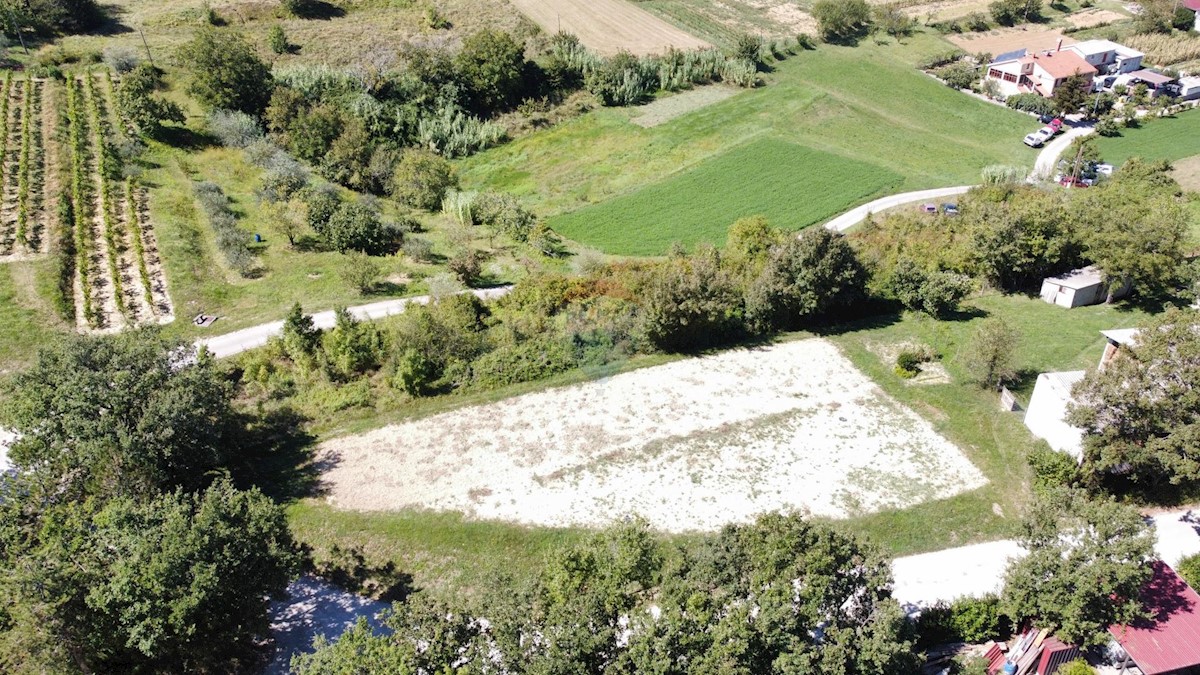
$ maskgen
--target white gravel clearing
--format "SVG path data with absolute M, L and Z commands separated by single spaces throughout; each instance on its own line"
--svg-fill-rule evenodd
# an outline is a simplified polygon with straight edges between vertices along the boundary
M 460 511 L 474 517 L 543 525 L 602 526 L 631 513 L 645 517 L 653 527 L 669 532 L 714 530 L 729 522 L 746 521 L 763 512 L 787 509 L 836 518 L 947 497 L 985 485 L 986 480 L 958 449 L 934 431 L 930 424 L 883 393 L 828 341 L 812 339 L 756 349 L 731 351 L 634 371 L 603 380 L 525 395 L 326 442 L 320 450 L 330 466 L 324 475 L 330 503 L 344 509 L 385 510 L 415 507 Z
M 378 619 L 379 613 L 388 608 L 389 604 L 365 598 L 343 590 L 316 577 L 305 575 L 292 582 L 287 589 L 288 599 L 270 603 L 271 628 L 275 641 L 275 654 L 263 675 L 283 675 L 290 672 L 290 660 L 295 654 L 312 652 L 312 642 L 318 636 L 323 636 L 332 641 L 353 625 L 359 617 L 366 617 L 374 630 L 381 631 L 381 623 Z

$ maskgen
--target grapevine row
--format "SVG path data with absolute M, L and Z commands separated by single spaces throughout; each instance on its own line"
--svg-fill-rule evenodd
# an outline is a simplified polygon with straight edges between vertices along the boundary
M 151 280 L 147 265 L 138 212 L 136 205 L 132 178 L 127 178 L 125 182 L 125 198 L 130 217 L 131 236 L 136 255 L 139 272 L 143 287 L 144 298 L 147 305 L 153 312 L 154 302 L 151 290 Z
M 12 71 L 6 71 L 4 79 L 2 100 L 0 100 L 0 132 L 2 132 L 1 138 L 7 139 L 8 135 L 8 126 L 9 98 L 12 82 Z M 0 144 L 0 185 L 3 185 L 5 170 L 5 158 L 7 147 L 7 142 Z
M 21 143 L 18 167 L 18 205 L 16 239 L 21 246 L 28 246 L 29 194 L 33 113 L 33 78 L 25 78 L 24 83 L 24 92 L 22 110 L 21 135 Z
M 85 81 L 85 90 L 88 103 L 93 139 L 97 154 L 98 174 L 100 186 L 98 195 L 101 211 L 103 234 L 107 247 L 107 259 L 109 273 L 113 287 L 113 297 L 118 310 L 123 316 L 128 314 L 118 268 L 117 257 L 116 225 L 114 221 L 112 192 L 108 177 L 108 173 L 114 159 L 106 138 L 107 124 L 104 111 L 94 89 L 92 76 L 88 75 Z
M 80 277 L 84 318 L 89 325 L 95 327 L 98 322 L 93 302 L 90 275 L 90 239 L 88 232 L 91 212 L 86 177 L 86 155 L 88 151 L 86 133 L 86 121 L 80 109 L 80 95 L 78 84 L 74 78 L 68 78 L 66 83 L 67 106 L 69 129 L 69 146 L 71 157 L 71 196 L 76 254 L 76 264 Z

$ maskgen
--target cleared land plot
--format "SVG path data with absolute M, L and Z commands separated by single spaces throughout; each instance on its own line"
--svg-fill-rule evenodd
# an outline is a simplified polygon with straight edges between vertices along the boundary
M 697 88 L 674 95 L 659 98 L 639 109 L 639 114 L 631 119 L 633 123 L 644 128 L 652 128 L 688 114 L 706 106 L 725 100 L 745 90 L 725 85 L 710 85 Z
M 633 193 L 550 220 L 550 225 L 566 236 L 616 255 L 652 255 L 665 253 L 675 240 L 689 246 L 702 242 L 723 245 L 727 227 L 740 217 L 763 214 L 776 226 L 796 230 L 824 220 L 852 204 L 861 202 L 901 183 L 903 177 L 881 167 L 773 139 L 763 139 L 735 149 L 686 172 Z
M 542 525 L 604 525 L 630 513 L 640 514 L 658 529 L 672 532 L 713 530 L 731 521 L 745 521 L 766 510 L 793 509 L 836 518 L 941 499 L 985 485 L 985 478 L 952 444 L 934 431 L 930 424 L 883 393 L 827 340 L 811 339 L 754 350 L 735 351 L 648 368 L 581 385 L 536 393 L 325 442 L 321 450 L 330 467 L 323 476 L 331 505 L 344 509 L 389 510 L 415 507 L 465 512 L 473 517 Z
M 672 47 L 685 50 L 707 47 L 709 43 L 693 36 L 625 0 L 511 0 L 518 10 L 551 34 L 561 31 L 574 34 L 588 47 L 602 54 L 612 55 L 624 50 L 636 55 L 663 53 Z
M 1185 191 L 1196 192 L 1200 192 L 1200 155 L 1195 155 L 1173 162 L 1172 176 L 1177 180 Z
M 749 33 L 769 38 L 793 37 L 799 33 L 817 34 L 816 20 L 793 0 L 639 0 L 638 5 L 676 25 L 680 26 L 693 34 L 721 44 L 730 44 L 741 34 Z
M 1061 39 L 1063 47 L 1077 43 L 1076 40 L 1062 35 L 1061 29 L 1055 28 L 1033 29 L 1027 30 L 1020 27 L 997 29 L 980 33 L 963 34 L 948 36 L 948 40 L 965 51 L 975 54 L 983 52 L 996 55 L 1023 48 L 1035 51 L 1054 49 Z
M 1066 20 L 1073 26 L 1079 28 L 1085 28 L 1108 24 L 1126 19 L 1127 16 L 1114 11 L 1096 8 L 1091 8 L 1080 11 L 1070 15 Z
M 1200 111 L 1186 111 L 1174 117 L 1147 120 L 1140 128 L 1121 130 L 1121 135 L 1114 137 L 1097 137 L 1095 144 L 1103 160 L 1119 167 L 1130 157 L 1140 157 L 1147 160 L 1175 160 L 1200 154 Z

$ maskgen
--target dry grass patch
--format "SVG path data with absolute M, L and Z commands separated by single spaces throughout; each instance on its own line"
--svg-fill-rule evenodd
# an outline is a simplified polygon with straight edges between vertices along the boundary
M 1180 160 L 1174 161 L 1171 174 L 1184 190 L 1190 192 L 1200 192 L 1200 155 L 1195 155 Z
M 744 90 L 736 87 L 725 85 L 710 85 L 697 88 L 671 96 L 662 97 L 638 109 L 638 114 L 632 118 L 631 122 L 644 128 L 652 128 L 707 106 L 727 99 Z
M 811 339 L 758 349 L 733 351 L 644 369 L 585 384 L 530 394 L 326 442 L 321 449 L 330 466 L 324 475 L 329 503 L 342 509 L 377 510 L 424 508 L 464 512 L 472 517 L 541 525 L 602 525 L 629 514 L 639 514 L 660 530 L 675 532 L 716 529 L 728 522 L 749 520 L 760 512 L 791 509 L 837 518 L 940 499 L 985 485 L 985 477 L 926 421 L 882 392 L 827 340 Z
M 1067 21 L 1073 26 L 1077 28 L 1086 28 L 1104 25 L 1123 20 L 1129 17 L 1115 11 L 1097 8 L 1091 8 L 1076 12 L 1067 17 Z
M 685 50 L 709 47 L 709 43 L 693 36 L 625 0 L 512 0 L 513 5 L 530 19 L 551 34 L 561 31 L 574 34 L 588 47 L 602 54 L 612 55 L 624 50 L 636 55 L 663 53 L 672 47 Z
M 970 53 L 989 53 L 995 55 L 1023 48 L 1034 51 L 1054 49 L 1061 39 L 1063 47 L 1075 44 L 1076 40 L 1062 35 L 1059 29 L 1054 28 L 1034 29 L 1027 29 L 1023 27 L 997 29 L 980 33 L 958 34 L 946 37 L 950 42 Z

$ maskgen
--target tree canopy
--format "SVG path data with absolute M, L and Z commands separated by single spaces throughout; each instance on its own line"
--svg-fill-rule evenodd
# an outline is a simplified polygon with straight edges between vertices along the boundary
M 237 33 L 208 26 L 198 29 L 192 40 L 181 48 L 180 56 L 190 72 L 189 91 L 207 109 L 236 110 L 258 116 L 265 110 L 272 93 L 272 76 L 269 68 L 258 56 L 248 42 Z
M 813 6 L 811 11 L 818 24 L 818 31 L 822 40 L 829 42 L 852 41 L 866 33 L 869 27 L 872 15 L 871 6 L 864 0 L 818 0 Z
M 1063 490 L 1038 499 L 1024 523 L 1020 542 L 1029 551 L 1028 556 L 1011 563 L 1007 571 L 1003 599 L 1008 614 L 1016 620 L 1037 619 L 1040 627 L 1057 629 L 1057 634 L 1068 642 L 1101 644 L 1107 640 L 1107 627 L 1114 623 L 1129 623 L 1143 615 L 1140 593 L 1151 572 L 1147 562 L 1153 555 L 1154 533 L 1134 508 L 1111 501 L 1092 501 L 1081 491 Z
M 1093 484 L 1097 484 L 1113 471 L 1119 471 L 1129 479 L 1150 485 L 1192 483 L 1200 480 L 1200 387 L 1200 317 L 1196 311 L 1175 309 L 1150 320 L 1141 326 L 1135 344 L 1122 347 L 1118 357 L 1110 361 L 1103 370 L 1090 372 L 1075 390 L 1076 403 L 1068 414 L 1070 422 L 1084 430 L 1083 471 Z
M 665 544 L 637 522 L 618 525 L 551 556 L 534 582 L 515 591 L 503 586 L 487 604 L 488 617 L 475 617 L 442 604 L 423 601 L 400 607 L 387 621 L 393 634 L 377 637 L 362 623 L 332 643 L 320 643 L 315 655 L 296 657 L 292 667 L 301 675 L 328 672 L 438 672 L 452 665 L 472 673 L 491 666 L 512 673 L 816 673 L 908 675 L 918 666 L 904 613 L 889 595 L 890 569 L 878 552 L 826 526 L 812 524 L 795 515 L 765 515 L 753 524 L 733 525 L 684 548 Z

